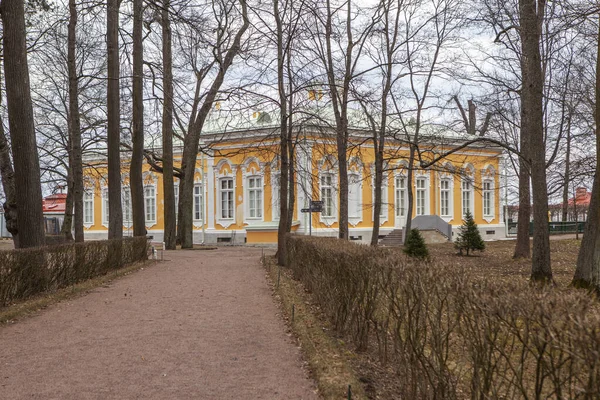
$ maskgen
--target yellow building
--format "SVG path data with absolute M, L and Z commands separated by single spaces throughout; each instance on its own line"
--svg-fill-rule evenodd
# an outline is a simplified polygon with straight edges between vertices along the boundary
M 210 133 L 201 135 L 207 155 L 198 155 L 194 192 L 194 242 L 275 243 L 277 238 L 278 216 L 279 165 L 277 154 L 277 127 L 258 127 L 222 133 Z M 472 145 L 454 153 L 428 168 L 414 171 L 413 187 L 414 201 L 413 217 L 430 215 L 439 217 L 430 220 L 449 224 L 452 232 L 459 227 L 467 210 L 473 214 L 484 239 L 504 237 L 504 225 L 500 213 L 500 191 L 499 168 L 502 152 L 500 148 Z M 349 231 L 352 239 L 370 242 L 373 223 L 373 202 L 375 190 L 382 190 L 384 202 L 381 214 L 380 236 L 384 236 L 396 229 L 401 229 L 406 224 L 408 147 L 392 140 L 387 144 L 385 180 L 381 188 L 374 188 L 374 151 L 367 131 L 353 130 L 348 153 L 349 187 Z M 305 126 L 300 129 L 295 147 L 295 176 L 296 199 L 293 215 L 293 231 L 300 234 L 336 236 L 338 227 L 339 181 L 335 143 L 332 131 Z M 106 181 L 106 169 L 96 160 L 97 166 L 86 170 L 84 204 L 85 231 L 87 239 L 102 238 L 107 236 L 109 210 Z M 156 241 L 162 241 L 163 221 L 163 195 L 162 176 L 144 164 L 144 175 L 146 228 Z M 122 175 L 124 227 L 125 236 L 132 233 L 128 171 L 124 161 Z M 438 141 L 425 144 L 424 158 L 441 154 L 462 143 L 455 139 L 440 145 Z M 301 213 L 301 209 L 308 207 L 311 199 L 324 201 L 323 213 Z M 437 228 L 451 238 L 456 234 Z M 178 187 L 176 182 L 176 200 L 178 200 Z

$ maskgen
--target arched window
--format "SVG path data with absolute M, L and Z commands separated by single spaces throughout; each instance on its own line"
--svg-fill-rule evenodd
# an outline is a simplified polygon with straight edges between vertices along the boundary
M 252 223 L 264 220 L 264 163 L 260 162 L 256 157 L 250 157 L 244 161 L 241 167 L 244 186 L 244 207 L 245 223 L 252 224 Z
M 337 169 L 337 164 L 335 158 L 330 155 L 328 155 L 318 162 L 319 170 L 319 185 L 320 199 L 323 203 L 323 210 L 320 214 L 320 220 L 327 225 L 330 225 L 337 220 L 337 176 L 335 172 Z
M 144 202 L 145 224 L 147 228 L 149 228 L 155 225 L 157 221 L 157 207 L 156 203 L 157 199 L 156 193 L 157 181 L 158 179 L 153 172 L 146 172 L 143 174 L 144 196 Z
M 231 165 L 227 159 L 221 159 L 214 168 L 217 181 L 217 207 L 216 222 L 225 228 L 227 228 L 236 222 L 235 205 L 235 201 L 236 185 L 235 180 L 236 178 L 237 166 Z
M 453 191 L 454 190 L 453 177 L 454 169 L 451 163 L 448 162 L 443 165 L 442 169 L 439 173 L 439 193 L 440 197 L 439 201 L 440 209 L 440 217 L 447 222 L 453 219 L 454 210 Z
M 489 165 L 482 170 L 482 190 L 483 218 L 489 223 L 495 219 L 495 170 L 493 166 Z

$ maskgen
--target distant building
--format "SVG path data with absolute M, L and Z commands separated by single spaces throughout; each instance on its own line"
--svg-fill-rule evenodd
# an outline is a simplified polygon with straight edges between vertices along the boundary
M 575 196 L 569 199 L 567 205 L 567 218 L 565 222 L 580 221 L 586 221 L 588 213 L 590 201 L 591 201 L 591 193 L 584 187 L 578 187 L 576 190 Z M 554 222 L 562 221 L 563 204 L 563 202 L 558 204 L 550 205 L 550 220 Z
M 45 231 L 47 235 L 59 235 L 64 220 L 66 205 L 66 199 L 67 195 L 63 193 L 57 193 L 52 195 L 48 196 L 43 199 L 43 210 Z

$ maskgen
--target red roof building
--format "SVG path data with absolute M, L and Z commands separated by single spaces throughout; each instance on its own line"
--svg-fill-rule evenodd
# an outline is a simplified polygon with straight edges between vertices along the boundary
M 66 207 L 66 199 L 67 195 L 63 193 L 58 193 L 45 197 L 43 200 L 43 212 L 45 215 L 50 214 L 55 214 L 64 215 Z

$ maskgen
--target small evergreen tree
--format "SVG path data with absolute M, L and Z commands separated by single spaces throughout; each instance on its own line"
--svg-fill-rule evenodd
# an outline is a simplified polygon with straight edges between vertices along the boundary
M 463 225 L 461 225 L 457 240 L 455 242 L 455 248 L 458 249 L 461 256 L 464 249 L 468 257 L 470 250 L 478 250 L 483 251 L 485 248 L 485 244 L 479 232 L 478 227 L 473 218 L 470 212 L 466 212 L 465 219 Z
M 418 229 L 411 229 L 406 240 L 404 247 L 404 252 L 411 257 L 423 260 L 429 258 L 429 253 L 427 247 L 423 238 Z

